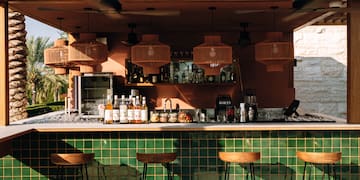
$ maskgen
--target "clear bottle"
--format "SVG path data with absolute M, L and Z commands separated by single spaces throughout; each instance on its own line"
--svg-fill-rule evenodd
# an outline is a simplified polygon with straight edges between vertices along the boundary
M 127 117 L 128 113 L 128 109 L 126 108 L 128 108 L 126 102 L 125 95 L 122 95 L 121 98 L 119 108 L 119 120 L 121 124 L 126 124 L 128 123 L 128 119 Z
M 147 123 L 148 121 L 148 108 L 146 102 L 146 97 L 144 96 L 142 97 L 141 110 L 141 119 L 142 123 Z
M 113 110 L 113 119 L 114 123 L 119 123 L 120 119 L 120 111 L 119 102 L 118 95 L 114 95 Z
M 246 122 L 246 114 L 245 103 L 240 103 L 240 123 L 242 123 Z
M 130 120 L 130 123 L 135 124 L 140 124 L 142 123 L 141 116 L 141 107 L 142 109 L 139 96 L 136 96 L 135 98 L 135 102 L 133 107 L 134 111 L 134 118 L 131 122 Z
M 134 119 L 134 109 L 133 98 L 130 94 L 129 96 L 127 108 L 127 119 L 130 124 Z
M 113 124 L 113 107 L 111 99 L 111 95 L 108 95 L 107 98 L 105 108 L 104 123 L 105 124 Z
M 249 121 L 253 121 L 254 119 L 254 110 L 250 105 L 248 113 L 248 117 Z

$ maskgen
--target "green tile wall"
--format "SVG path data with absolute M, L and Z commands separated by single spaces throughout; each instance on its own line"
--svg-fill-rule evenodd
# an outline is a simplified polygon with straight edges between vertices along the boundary
M 302 173 L 304 162 L 296 158 L 296 151 L 303 151 L 326 152 L 339 151 L 343 153 L 341 161 L 335 167 L 337 175 L 336 179 L 359 179 L 360 175 L 359 168 L 359 143 L 360 131 L 243 131 L 239 132 L 139 132 L 67 133 L 32 133 L 13 140 L 13 148 L 12 153 L 0 159 L 0 179 L 8 180 L 19 179 L 51 179 L 55 177 L 56 167 L 49 162 L 50 153 L 78 152 L 95 153 L 95 161 L 88 166 L 90 179 L 139 179 L 144 165 L 136 160 L 136 152 L 156 153 L 161 152 L 177 152 L 178 158 L 171 165 L 170 170 L 175 173 L 175 179 L 194 180 L 218 180 L 223 178 L 224 163 L 218 159 L 218 151 L 261 151 L 261 160 L 255 163 L 256 179 L 302 179 Z M 148 169 L 148 178 L 157 180 L 166 179 L 166 170 L 163 166 L 149 164 Z M 231 164 L 230 179 L 244 179 L 247 173 L 245 165 Z M 80 179 L 79 171 L 73 168 L 66 168 L 66 179 Z M 325 167 L 317 166 L 311 170 L 316 174 L 310 179 L 321 179 Z

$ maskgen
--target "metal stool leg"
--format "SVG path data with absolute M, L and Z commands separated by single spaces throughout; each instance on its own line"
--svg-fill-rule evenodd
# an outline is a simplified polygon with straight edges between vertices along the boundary
M 224 180 L 228 180 L 229 178 L 229 173 L 230 163 L 229 162 L 225 162 L 225 176 Z
M 147 163 L 144 163 L 143 172 L 142 176 L 142 180 L 146 180 L 147 170 Z
M 337 175 L 336 177 L 336 171 L 335 164 L 332 164 L 332 167 L 334 178 L 336 180 Z
M 88 175 L 87 164 L 84 165 L 85 167 L 86 180 L 88 180 Z
M 165 163 L 163 164 L 167 170 L 167 174 L 168 180 L 172 180 L 173 178 L 172 174 L 173 175 L 171 172 L 173 171 L 170 171 L 170 164 L 169 163 Z
M 81 179 L 83 180 L 84 179 L 83 174 L 83 165 L 80 165 L 80 166 L 79 170 L 80 168 Z
M 303 170 L 303 180 L 305 180 L 306 172 L 306 170 L 307 162 L 305 162 Z
M 253 180 L 255 180 L 255 175 L 254 168 L 254 164 L 253 163 L 249 163 L 250 168 L 251 178 Z

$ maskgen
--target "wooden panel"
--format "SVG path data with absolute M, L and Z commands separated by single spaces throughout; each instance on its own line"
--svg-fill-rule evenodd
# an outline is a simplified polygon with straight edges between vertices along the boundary
M 5 126 L 9 124 L 9 105 L 8 76 L 8 38 L 7 40 L 8 34 L 8 19 L 7 21 L 8 15 L 7 2 L 0 2 L 0 56 L 0 105 L 1 103 L 0 110 L 0 126 Z
M 360 123 L 360 83 L 359 78 L 360 80 L 360 52 L 358 49 L 360 45 L 360 12 L 356 11 L 350 13 L 348 23 L 348 67 L 348 79 L 347 86 L 348 84 L 347 91 L 347 103 L 348 123 L 356 124 Z M 352 7 L 360 7 L 360 2 L 354 0 L 349 2 Z

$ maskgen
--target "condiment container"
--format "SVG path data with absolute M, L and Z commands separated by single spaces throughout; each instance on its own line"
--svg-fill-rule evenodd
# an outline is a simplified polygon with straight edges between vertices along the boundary
M 168 122 L 168 113 L 164 112 L 165 113 L 160 113 L 160 122 L 164 123 Z
M 170 113 L 169 116 L 168 122 L 172 123 L 176 123 L 178 120 L 178 119 L 177 115 L 178 117 L 177 113 Z
M 158 112 L 151 112 L 150 115 L 151 113 L 150 118 L 150 122 L 155 123 L 159 122 L 160 121 L 160 117 Z

